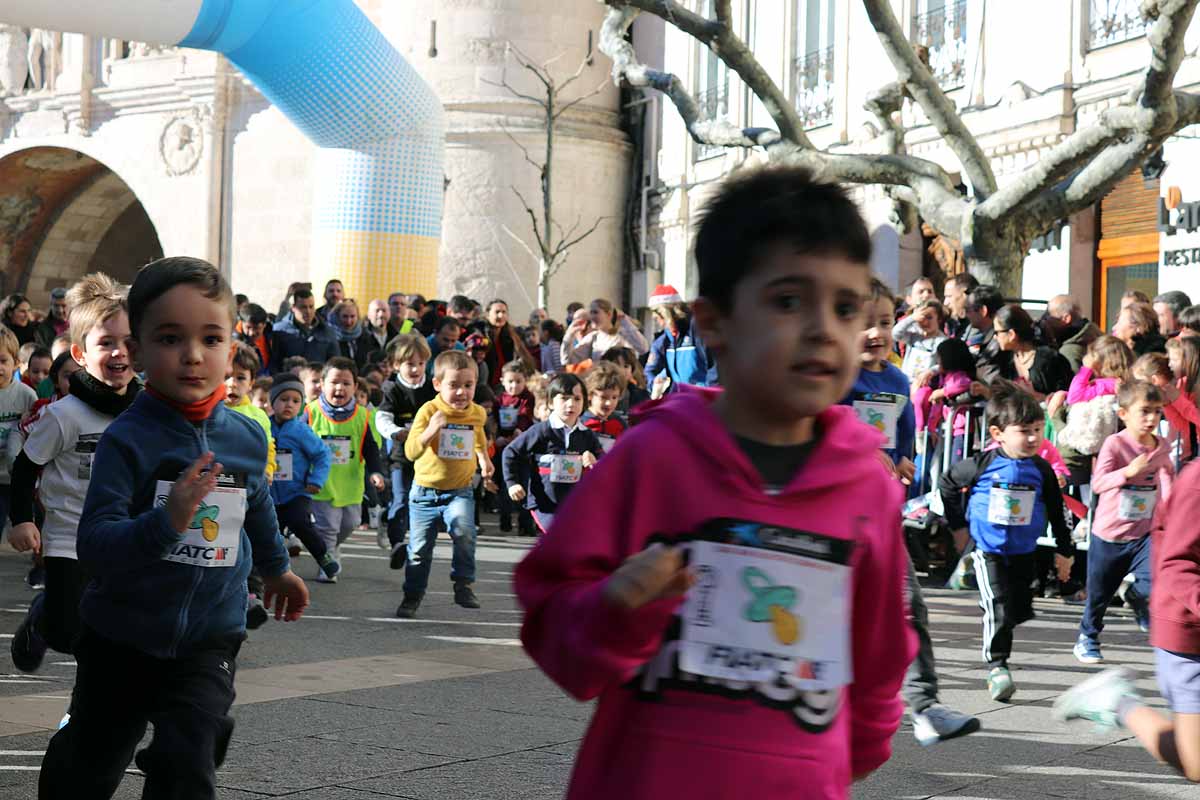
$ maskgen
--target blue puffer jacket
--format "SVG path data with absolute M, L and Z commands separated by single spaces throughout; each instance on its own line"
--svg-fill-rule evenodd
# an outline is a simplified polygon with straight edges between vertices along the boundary
M 664 330 L 653 342 L 646 362 L 645 371 L 648 386 L 652 386 L 655 377 L 665 371 L 672 381 L 670 391 L 677 391 L 681 385 L 714 386 L 718 384 L 717 365 L 701 339 L 694 319 L 691 319 L 685 329 L 673 336 L 669 330 Z
M 332 358 L 341 356 L 342 352 L 336 333 L 319 315 L 311 328 L 301 328 L 291 313 L 276 322 L 272 330 L 270 346 L 272 363 L 271 368 L 272 374 L 281 372 L 283 363 L 288 357 L 301 356 L 311 362 L 323 363 Z
M 280 424 L 271 416 L 271 431 L 276 443 L 276 459 L 281 451 L 290 451 L 292 458 L 292 470 L 293 480 L 275 480 L 269 489 L 275 505 L 284 505 L 299 496 L 307 494 L 304 487 L 309 484 L 321 487 L 327 480 L 332 464 L 332 457 L 328 448 L 301 416 Z
M 103 636 L 158 658 L 176 658 L 199 646 L 245 632 L 246 581 L 253 563 L 264 577 L 277 577 L 289 570 L 288 560 L 264 474 L 268 442 L 259 423 L 218 404 L 208 419 L 196 426 L 146 391 L 108 427 L 97 447 L 77 539 L 79 564 L 93 577 L 80 604 L 80 619 Z M 166 509 L 156 504 L 158 480 L 173 481 L 195 460 L 209 450 L 223 467 L 223 474 L 245 485 L 246 509 L 234 567 L 205 567 L 165 560 L 184 538 L 171 526 Z

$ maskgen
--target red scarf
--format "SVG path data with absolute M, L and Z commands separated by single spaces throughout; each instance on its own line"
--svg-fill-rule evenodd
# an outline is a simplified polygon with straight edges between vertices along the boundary
M 226 398 L 227 390 L 223 383 L 208 398 L 192 403 L 182 403 L 159 392 L 147 384 L 146 390 L 149 394 L 182 414 L 189 422 L 196 423 L 201 422 L 208 418 L 216 406 Z

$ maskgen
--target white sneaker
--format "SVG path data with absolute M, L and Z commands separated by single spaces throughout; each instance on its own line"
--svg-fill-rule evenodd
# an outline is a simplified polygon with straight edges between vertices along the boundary
M 324 571 L 319 569 L 314 580 L 321 583 L 338 583 L 338 574 L 331 577 L 326 575 Z
M 929 746 L 946 740 L 964 736 L 979 730 L 981 725 L 978 719 L 970 715 L 939 705 L 932 705 L 923 712 L 912 714 L 914 736 L 920 745 Z

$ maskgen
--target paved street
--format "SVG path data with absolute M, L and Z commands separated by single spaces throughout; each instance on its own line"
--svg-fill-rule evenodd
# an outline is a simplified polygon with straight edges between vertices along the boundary
M 282 796 L 305 800 L 522 798 L 560 798 L 590 709 L 567 698 L 533 668 L 516 643 L 519 615 L 510 586 L 511 570 L 526 548 L 527 540 L 481 536 L 479 593 L 485 608 L 477 613 L 453 606 L 448 577 L 448 543 L 439 547 L 432 589 L 417 621 L 394 620 L 400 582 L 370 534 L 362 533 L 344 548 L 345 578 L 337 585 L 310 584 L 314 602 L 304 622 L 287 626 L 273 622 L 251 635 L 240 657 L 235 741 L 218 777 L 224 799 Z M 934 590 L 929 597 L 947 704 L 979 714 L 985 729 L 973 736 L 926 750 L 915 745 L 907 722 L 897 736 L 893 761 L 855 791 L 855 798 L 1001 798 L 1005 800 L 1200 797 L 1200 789 L 1172 776 L 1122 735 L 1054 724 L 1048 713 L 1052 697 L 1087 673 L 1068 653 L 1078 612 L 1055 601 L 1039 601 L 1039 619 L 1020 630 L 1014 667 L 1019 690 L 1012 705 L 991 703 L 983 690 L 978 660 L 978 613 L 971 596 Z M 27 561 L 4 546 L 0 551 L 0 778 L 0 799 L 34 798 L 39 757 L 65 706 L 73 671 L 72 659 L 51 653 L 38 676 L 17 674 L 8 657 L 8 641 L 32 595 L 22 582 Z M 1106 654 L 1142 669 L 1144 688 L 1153 690 L 1149 651 L 1129 616 L 1119 610 L 1105 638 Z M 117 797 L 140 797 L 140 779 L 132 772 Z M 311 579 L 314 562 L 301 557 L 296 570 Z

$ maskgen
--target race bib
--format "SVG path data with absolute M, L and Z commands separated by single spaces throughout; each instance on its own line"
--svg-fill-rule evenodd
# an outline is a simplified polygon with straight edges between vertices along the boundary
M 293 455 L 291 451 L 287 449 L 276 449 L 276 463 L 275 480 L 280 481 L 289 481 L 293 480 Z
M 237 562 L 240 539 L 246 511 L 246 492 L 244 476 L 221 474 L 218 478 L 218 486 L 201 501 L 193 518 L 181 541 L 172 546 L 164 560 L 200 567 L 234 567 Z M 156 485 L 155 506 L 165 506 L 174 482 L 159 480 Z
M 551 471 L 551 482 L 572 484 L 578 482 L 582 476 L 583 468 L 582 456 L 577 454 L 557 454 L 552 456 Z
M 679 663 L 683 672 L 726 681 L 766 683 L 781 681 L 797 689 L 825 691 L 840 687 L 852 682 L 850 571 L 851 542 L 814 534 L 750 522 L 720 521 L 724 529 L 719 537 L 694 540 L 688 544 L 690 566 L 698 578 L 682 606 Z
M 443 459 L 456 460 L 471 460 L 474 456 L 474 430 L 470 425 L 446 424 L 439 433 L 438 456 Z
M 500 427 L 505 430 L 512 430 L 517 426 L 518 410 L 516 406 L 501 406 L 498 410 Z
M 331 453 L 333 465 L 345 465 L 350 463 L 352 455 L 351 438 L 344 436 L 323 436 L 322 439 Z
M 612 449 L 616 442 L 616 438 L 610 435 L 604 434 L 596 434 L 597 438 L 604 453 L 608 453 Z
M 908 400 L 905 396 L 887 393 L 869 393 L 861 396 L 853 401 L 853 407 L 859 419 L 883 434 L 886 439 L 882 449 L 895 449 L 897 442 L 897 427 L 902 412 Z
M 1119 518 L 1124 521 L 1135 521 L 1151 519 L 1155 510 L 1158 495 L 1156 486 L 1126 486 L 1121 489 L 1119 494 L 1118 509 Z
M 77 479 L 84 481 L 90 481 L 91 475 L 91 468 L 98 441 L 99 435 L 82 437 L 75 443 L 74 452 L 78 460 L 77 465 Z
M 988 523 L 1009 526 L 1023 526 L 1031 524 L 1036 493 L 1033 487 L 1021 484 L 994 483 L 989 492 Z

